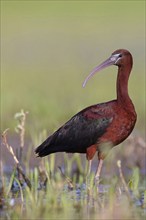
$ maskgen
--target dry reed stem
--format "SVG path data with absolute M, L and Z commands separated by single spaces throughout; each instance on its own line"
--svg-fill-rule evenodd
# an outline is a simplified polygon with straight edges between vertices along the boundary
M 67 181 L 68 187 L 71 191 L 74 187 L 71 179 L 64 174 L 64 172 L 63 172 L 61 167 L 59 166 L 58 165 L 59 171 L 60 169 L 61 174 L 63 177 L 64 178 L 65 178 L 66 183 Z
M 19 173 L 21 174 L 28 187 L 31 189 L 31 185 L 30 181 L 26 176 L 23 170 L 23 169 L 20 164 L 19 161 L 16 156 L 14 152 L 12 147 L 8 144 L 7 139 L 7 133 L 9 129 L 6 129 L 2 134 L 2 138 L 4 146 L 6 146 L 8 150 L 12 156 L 16 165 L 18 172 Z
M 1 184 L 1 189 L 0 190 L 3 189 L 4 189 L 4 178 L 3 167 L 3 163 L 1 159 L 0 160 L 0 170 L 1 182 L 2 186 Z
M 2 160 L 0 160 L 0 174 L 1 178 L 0 183 L 1 181 L 0 192 L 0 209 L 3 208 L 3 207 L 5 203 L 4 196 L 5 192 L 4 181 L 3 166 Z
M 131 200 L 131 198 L 128 187 L 124 178 L 121 166 L 121 162 L 119 159 L 117 162 L 118 169 L 119 167 L 119 172 L 122 183 L 124 187 L 126 193 L 129 199 Z
M 49 182 L 50 183 L 49 179 L 50 181 L 50 179 L 48 174 L 45 168 L 44 161 L 45 160 L 41 160 L 40 163 L 39 167 L 38 168 L 40 179 L 40 183 L 43 182 L 43 186 L 46 187 L 48 180 Z
M 9 129 L 6 129 L 2 134 L 2 138 L 4 146 L 5 145 L 12 156 L 16 165 L 20 164 L 19 163 L 19 162 L 14 152 L 12 147 L 7 143 L 7 133 Z
M 16 113 L 15 116 L 16 119 L 18 119 L 18 124 L 16 129 L 17 129 L 20 134 L 20 148 L 19 157 L 19 161 L 23 160 L 22 159 L 22 154 L 24 146 L 24 142 L 25 130 L 25 126 L 26 116 L 28 113 L 28 111 L 24 112 L 23 108 L 20 113 Z

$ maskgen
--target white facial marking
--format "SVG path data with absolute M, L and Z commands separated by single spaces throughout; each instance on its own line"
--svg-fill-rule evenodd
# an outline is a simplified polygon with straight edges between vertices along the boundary
M 112 55 L 110 59 L 112 60 L 110 61 L 116 61 L 116 62 L 115 65 L 120 58 L 118 59 L 116 58 L 118 58 L 120 54 L 121 53 Z

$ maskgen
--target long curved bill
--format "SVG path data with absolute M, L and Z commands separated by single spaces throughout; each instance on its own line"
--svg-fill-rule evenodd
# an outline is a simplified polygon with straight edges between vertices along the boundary
M 83 83 L 83 87 L 85 87 L 86 84 L 89 79 L 97 72 L 98 72 L 103 69 L 111 65 L 115 64 L 115 63 L 117 56 L 113 56 L 115 55 L 111 56 L 106 60 L 98 66 L 93 69 L 84 81 Z

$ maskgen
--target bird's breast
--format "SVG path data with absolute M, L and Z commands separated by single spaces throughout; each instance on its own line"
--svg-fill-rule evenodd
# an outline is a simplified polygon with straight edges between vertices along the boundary
M 115 146 L 119 144 L 123 141 L 129 136 L 133 129 L 136 121 L 136 117 L 132 114 L 130 114 L 123 110 L 119 109 L 120 110 L 114 115 L 113 120 L 109 127 L 107 129 L 105 133 L 99 140 L 99 144 L 102 143 L 108 142 L 112 143 L 112 146 Z

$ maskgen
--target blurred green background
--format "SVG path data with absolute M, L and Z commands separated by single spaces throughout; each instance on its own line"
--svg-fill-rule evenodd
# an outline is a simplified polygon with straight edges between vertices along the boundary
M 114 66 L 104 70 L 96 75 L 90 80 L 83 90 L 82 83 L 92 68 L 109 57 L 114 50 L 121 48 L 127 49 L 133 54 L 134 64 L 132 74 L 129 81 L 129 93 L 135 105 L 138 115 L 138 119 L 135 131 L 140 132 L 144 134 L 145 122 L 145 17 L 145 1 L 133 1 L 128 1 L 2 1 L 1 4 L 1 129 L 14 128 L 15 123 L 13 119 L 14 114 L 22 109 L 29 111 L 29 115 L 27 121 L 27 130 L 36 133 L 46 129 L 49 133 L 56 129 L 73 115 L 83 108 L 96 103 L 103 102 L 114 99 L 116 95 L 116 84 L 117 68 Z

